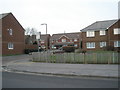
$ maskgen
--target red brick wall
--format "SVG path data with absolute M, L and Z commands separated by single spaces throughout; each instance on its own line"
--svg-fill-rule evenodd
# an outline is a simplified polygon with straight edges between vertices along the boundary
M 110 29 L 106 30 L 106 35 L 105 36 L 101 36 L 99 35 L 99 31 L 95 31 L 95 37 L 86 37 L 86 32 L 82 32 L 82 49 L 87 50 L 99 50 L 103 48 L 100 48 L 99 43 L 101 41 L 107 41 L 107 46 L 110 46 L 108 45 L 113 46 L 114 46 L 114 41 L 118 41 L 119 40 L 120 42 L 120 37 L 119 39 L 120 35 L 120 34 L 116 35 L 114 35 L 114 31 L 113 33 L 114 28 L 120 28 L 120 19 L 119 21 L 110 27 L 108 28 Z M 95 42 L 95 48 L 93 49 L 87 49 L 86 46 L 86 42 Z
M 106 30 L 106 35 L 102 35 L 101 37 L 99 31 L 95 31 L 95 37 L 86 37 L 86 32 L 82 32 L 82 49 L 87 50 L 99 50 L 103 48 L 100 48 L 100 42 L 102 41 L 106 41 L 108 45 L 108 32 Z M 88 42 L 95 42 L 95 48 L 90 49 L 86 48 L 86 43 Z
M 120 28 L 120 20 L 117 22 L 109 28 L 108 33 L 109 31 L 109 38 L 108 36 L 109 44 L 110 46 L 114 46 L 114 41 L 118 41 L 119 40 L 120 42 L 120 34 L 114 35 L 114 28 Z
M 62 42 L 62 39 L 66 39 L 66 42 L 70 42 L 70 40 L 66 37 L 65 36 L 61 37 L 58 41 L 58 42 Z
M 31 44 L 26 44 L 25 47 L 25 49 L 38 49 L 38 45 L 31 45 L 33 44 L 29 45 Z
M 8 15 L 2 19 L 2 36 L 3 34 L 2 39 L 2 47 L 3 45 L 2 49 L 2 53 L 3 55 L 18 54 L 23 54 L 24 52 L 24 47 L 25 49 L 24 43 L 25 45 L 24 38 L 24 30 L 20 24 L 19 25 L 19 21 L 18 23 L 16 19 L 12 14 L 10 14 Z M 14 44 L 14 49 L 13 50 L 9 50 L 8 47 L 8 43 L 11 42 Z M 13 35 L 9 35 L 7 28 L 8 29 L 13 29 Z

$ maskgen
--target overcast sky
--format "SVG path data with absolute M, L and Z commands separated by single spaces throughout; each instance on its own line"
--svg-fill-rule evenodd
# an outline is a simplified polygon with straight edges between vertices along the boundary
M 74 32 L 78 32 L 82 29 L 96 21 L 109 20 L 118 18 L 118 1 L 120 0 L 0 0 L 0 13 L 5 13 L 12 12 L 14 15 L 24 28 L 30 27 L 31 28 L 35 28 L 43 34 L 45 34 L 45 26 L 40 24 L 45 23 L 47 23 L 48 27 L 48 32 L 49 34 L 62 33 L 67 32 L 65 33 Z

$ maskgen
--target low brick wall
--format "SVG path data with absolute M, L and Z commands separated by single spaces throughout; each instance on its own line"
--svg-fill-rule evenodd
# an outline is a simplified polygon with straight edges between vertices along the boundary
M 25 47 L 25 49 L 38 49 L 38 45 L 26 44 Z

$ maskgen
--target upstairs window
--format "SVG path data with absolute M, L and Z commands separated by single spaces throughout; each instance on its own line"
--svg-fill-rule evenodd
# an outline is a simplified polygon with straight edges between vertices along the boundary
M 115 28 L 114 30 L 114 34 L 120 34 L 120 28 Z
M 9 35 L 13 35 L 13 30 L 12 29 L 8 29 L 8 31 Z
M 8 43 L 8 49 L 14 49 L 14 47 L 13 43 L 9 42 L 11 43 Z
M 101 30 L 100 33 L 100 35 L 106 35 L 106 31 L 104 30 L 105 31 Z
M 62 39 L 62 42 L 66 42 L 66 39 Z
M 54 40 L 52 40 L 52 43 L 54 43 Z
M 2 36 L 2 30 L 0 30 L 0 39 Z
M 76 43 L 77 39 L 77 38 L 75 38 L 74 40 Z
M 42 45 L 44 43 L 46 42 L 43 40 L 41 40 Z
M 94 37 L 95 36 L 95 32 L 93 31 L 87 31 L 86 36 L 89 37 Z

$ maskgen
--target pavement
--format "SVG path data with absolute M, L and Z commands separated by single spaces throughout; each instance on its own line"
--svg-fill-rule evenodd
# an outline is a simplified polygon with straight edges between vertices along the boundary
M 57 75 L 73 76 L 90 77 L 95 77 L 112 78 L 117 78 L 119 77 L 118 72 L 118 65 L 112 64 L 69 64 L 53 63 L 46 63 L 34 62 L 30 61 L 30 59 L 31 57 L 26 56 L 28 57 L 26 58 L 17 58 L 17 60 L 9 62 L 10 63 L 5 64 L 5 68 L 4 66 L 3 70 L 18 72 L 25 72 L 38 74 L 42 74 Z

